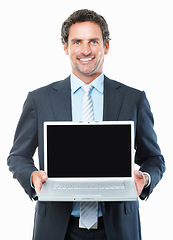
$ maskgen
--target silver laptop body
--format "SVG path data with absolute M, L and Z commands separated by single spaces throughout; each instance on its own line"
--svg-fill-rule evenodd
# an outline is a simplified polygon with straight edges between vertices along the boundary
M 136 201 L 138 197 L 134 179 L 134 123 L 131 121 L 105 121 L 101 122 L 82 123 L 72 122 L 44 122 L 44 164 L 45 170 L 48 176 L 48 180 L 43 185 L 39 197 L 39 201 Z

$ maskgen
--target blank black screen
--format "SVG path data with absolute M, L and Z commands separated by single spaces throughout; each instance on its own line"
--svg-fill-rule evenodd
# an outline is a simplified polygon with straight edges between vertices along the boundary
M 47 125 L 47 147 L 48 175 L 50 178 L 57 177 L 131 177 L 131 125 Z

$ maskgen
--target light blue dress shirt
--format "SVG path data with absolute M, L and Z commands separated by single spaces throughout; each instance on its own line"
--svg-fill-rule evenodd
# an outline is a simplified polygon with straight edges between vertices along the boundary
M 71 90 L 72 110 L 72 120 L 76 122 L 82 121 L 82 105 L 83 95 L 84 93 L 81 87 L 83 85 L 85 85 L 85 83 L 79 79 L 73 74 L 71 74 Z M 91 86 L 92 84 L 93 88 L 90 93 L 93 104 L 94 118 L 95 121 L 102 121 L 103 119 L 103 102 L 104 82 L 104 77 L 103 72 L 100 76 L 93 81 L 92 80 Z
M 83 85 L 85 85 L 85 83 L 79 79 L 73 74 L 71 74 L 71 80 L 70 78 L 71 84 L 71 92 L 72 112 L 72 120 L 76 122 L 82 121 L 82 105 L 83 95 L 84 93 L 81 87 Z M 93 88 L 90 93 L 93 104 L 94 118 L 95 121 L 102 121 L 103 119 L 103 103 L 104 83 L 104 77 L 103 72 L 99 77 L 94 80 L 91 84 Z M 73 208 L 71 214 L 72 215 L 76 217 L 80 217 L 80 203 L 78 202 L 74 202 L 73 204 Z M 99 203 L 99 210 L 98 217 L 102 216 L 101 208 Z

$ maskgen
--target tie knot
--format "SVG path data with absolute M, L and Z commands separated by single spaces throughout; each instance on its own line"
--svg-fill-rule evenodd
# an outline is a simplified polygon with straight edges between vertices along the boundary
M 93 87 L 93 86 L 88 84 L 87 86 L 87 84 L 82 86 L 82 90 L 86 93 L 89 94 Z

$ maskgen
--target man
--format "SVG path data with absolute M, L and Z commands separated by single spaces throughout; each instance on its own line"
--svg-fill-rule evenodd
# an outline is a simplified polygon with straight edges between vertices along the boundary
M 94 121 L 130 120 L 134 120 L 135 130 L 135 161 L 140 167 L 140 171 L 134 172 L 137 191 L 139 196 L 142 200 L 147 199 L 161 178 L 165 170 L 165 164 L 158 145 L 156 135 L 153 129 L 153 117 L 145 93 L 126 86 L 110 79 L 103 75 L 103 68 L 104 58 L 109 50 L 109 32 L 107 24 L 104 18 L 93 11 L 85 10 L 81 10 L 72 14 L 62 25 L 62 40 L 65 52 L 70 58 L 72 69 L 72 74 L 63 81 L 59 81 L 29 93 L 24 105 L 23 111 L 17 127 L 13 146 L 8 159 L 9 170 L 13 172 L 14 177 L 18 180 L 31 199 L 37 199 L 43 183 L 47 180 L 47 176 L 44 171 L 43 150 L 43 121 L 82 121 L 82 100 L 84 94 L 82 88 L 83 85 L 92 85 L 92 90 L 90 94 L 92 100 L 94 116 Z M 141 240 L 141 234 L 139 212 L 139 206 L 138 202 L 107 202 L 99 203 L 98 218 L 98 229 L 87 229 L 79 227 L 80 207 L 80 203 L 62 202 L 41 202 L 37 201 L 34 228 L 33 240 L 93 239 L 124 240 Z M 33 156 L 37 147 L 39 154 L 40 172 L 34 165 Z

